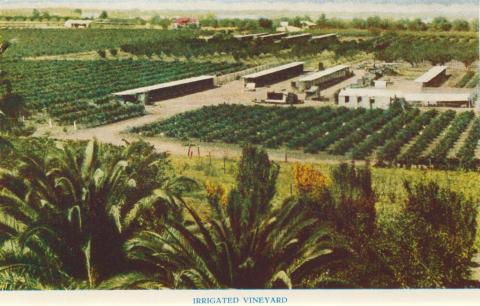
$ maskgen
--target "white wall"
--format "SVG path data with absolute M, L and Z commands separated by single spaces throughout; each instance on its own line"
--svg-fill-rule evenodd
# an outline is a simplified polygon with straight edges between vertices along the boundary
M 388 109 L 390 105 L 390 97 L 380 96 L 375 97 L 363 96 L 349 95 L 349 102 L 346 102 L 346 96 L 339 94 L 339 106 L 343 106 L 351 108 L 357 108 L 361 107 L 369 109 L 370 108 L 377 108 Z M 374 102 L 370 107 L 370 98 L 374 98 Z M 361 98 L 359 102 L 358 98 Z

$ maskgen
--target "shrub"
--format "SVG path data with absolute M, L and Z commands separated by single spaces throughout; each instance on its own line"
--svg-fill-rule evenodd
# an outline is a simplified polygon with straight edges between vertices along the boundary
M 106 51 L 104 50 L 97 50 L 97 54 L 102 58 L 106 58 Z
M 408 196 L 405 206 L 399 214 L 391 216 L 382 222 L 381 241 L 379 248 L 400 287 L 421 288 L 431 287 L 435 288 L 464 286 L 470 275 L 470 265 L 474 250 L 474 241 L 477 228 L 476 219 L 477 213 L 475 205 L 463 196 L 448 189 L 440 188 L 436 182 L 428 182 L 412 186 L 408 183 L 405 184 Z

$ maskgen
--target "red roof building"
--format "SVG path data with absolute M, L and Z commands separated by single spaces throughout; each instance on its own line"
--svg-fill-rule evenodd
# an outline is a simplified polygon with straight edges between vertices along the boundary
M 199 26 L 199 23 L 198 19 L 191 17 L 178 17 L 180 18 L 176 18 L 174 24 L 175 28 L 179 28 L 189 26 Z

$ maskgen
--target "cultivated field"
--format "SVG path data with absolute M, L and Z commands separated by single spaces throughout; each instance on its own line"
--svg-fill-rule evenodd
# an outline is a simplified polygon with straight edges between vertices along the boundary
M 347 288 L 478 288 L 480 278 L 474 265 L 479 260 L 480 240 L 478 205 L 480 198 L 480 116 L 470 107 L 474 87 L 478 85 L 478 21 L 435 19 L 429 21 L 379 18 L 344 20 L 322 16 L 313 23 L 298 16 L 287 20 L 307 34 L 297 38 L 255 38 L 244 34 L 265 32 L 274 33 L 281 20 L 224 19 L 208 16 L 200 18 L 200 30 L 193 18 L 175 20 L 159 16 L 122 19 L 109 17 L 106 11 L 87 29 L 1 29 L 0 51 L 0 290 L 88 289 Z M 3 18 L 1 26 L 61 26 L 64 19 L 36 10 L 31 15 Z M 245 75 L 300 60 L 294 70 L 278 69 L 266 80 L 259 76 L 241 79 Z M 210 83 L 161 84 L 202 75 L 216 76 L 214 89 Z M 294 97 L 300 104 L 275 106 L 262 104 L 268 96 Z M 419 84 L 413 81 L 432 67 L 446 65 L 439 74 Z M 369 89 L 367 96 L 344 96 L 346 87 Z M 409 90 L 434 95 L 412 99 Z M 361 102 L 370 102 L 370 108 L 354 108 Z M 81 9 L 67 13 L 82 18 Z M 310 35 L 338 33 L 314 39 Z M 314 79 L 299 80 L 315 71 Z M 453 93 L 437 99 L 439 91 Z M 159 84 L 152 90 L 136 88 Z M 121 97 L 114 92 L 133 90 Z M 191 23 L 184 28 L 176 21 Z
M 204 142 L 251 143 L 271 148 L 285 147 L 291 149 L 301 149 L 308 153 L 326 152 L 332 155 L 346 155 L 358 160 L 373 159 L 380 163 L 411 165 L 421 165 L 451 168 L 455 167 L 476 168 L 479 158 L 475 155 L 476 145 L 480 138 L 479 119 L 473 112 L 465 112 L 457 114 L 453 111 L 439 112 L 432 110 L 423 113 L 417 109 L 405 110 L 400 106 L 390 108 L 388 111 L 323 107 L 319 108 L 293 108 L 229 105 L 225 105 L 206 107 L 199 110 L 178 115 L 167 120 L 132 129 L 131 131 L 148 137 L 159 136 L 178 138 L 185 142 L 199 140 Z M 467 136 L 462 143 L 456 144 L 464 132 Z M 457 144 L 458 150 L 449 154 Z

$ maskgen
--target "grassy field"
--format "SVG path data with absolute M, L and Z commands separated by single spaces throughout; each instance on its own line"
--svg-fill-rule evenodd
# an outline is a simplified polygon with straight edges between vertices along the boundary
M 377 213 L 381 216 L 388 213 L 393 213 L 399 209 L 406 198 L 406 192 L 403 186 L 404 182 L 416 183 L 421 182 L 435 181 L 444 187 L 450 187 L 453 191 L 460 192 L 476 203 L 480 203 L 480 176 L 479 172 L 425 170 L 393 168 L 376 168 L 372 168 L 374 190 L 377 196 Z M 238 159 L 217 159 L 206 156 L 200 157 L 195 156 L 191 158 L 176 156 L 171 156 L 172 163 L 178 175 L 183 175 L 194 178 L 202 187 L 208 182 L 219 183 L 227 190 L 234 188 Z M 293 182 L 293 169 L 294 163 L 288 163 L 280 162 L 280 172 L 277 182 L 277 193 L 274 199 L 274 204 L 278 205 L 282 200 L 295 193 Z M 198 208 L 204 214 L 208 213 L 208 208 L 205 201 L 205 193 L 202 189 L 186 198 L 192 203 L 196 204 Z M 314 164 L 314 167 L 329 177 L 334 164 Z M 480 249 L 480 229 L 477 234 L 476 247 Z

